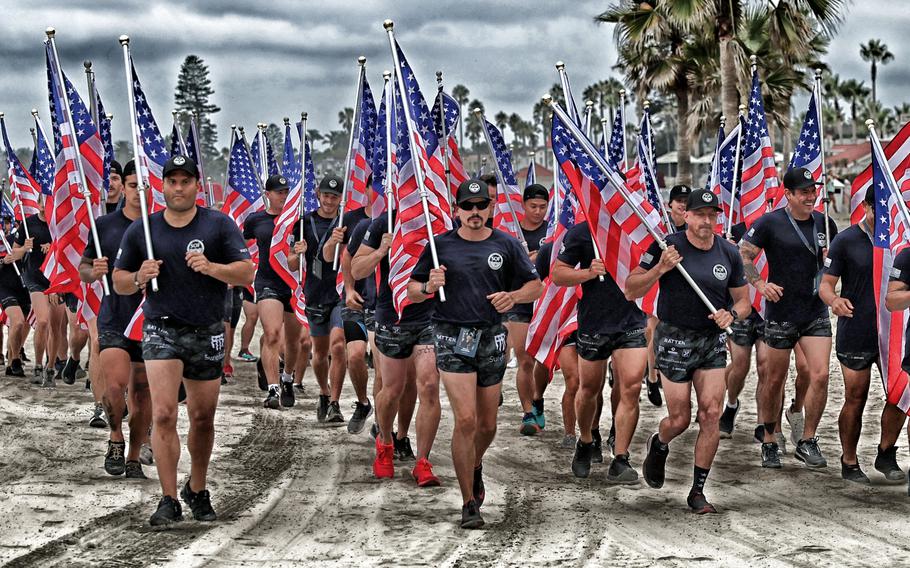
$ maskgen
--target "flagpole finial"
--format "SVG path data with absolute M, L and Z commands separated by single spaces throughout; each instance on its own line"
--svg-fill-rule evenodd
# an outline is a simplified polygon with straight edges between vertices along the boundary
M 237 126 L 238 131 L 243 135 L 244 131 L 244 127 L 243 126 L 239 126 L 238 128 Z
M 386 31 L 388 31 L 392 30 L 394 26 L 394 22 L 390 19 L 386 19 L 383 23 L 383 26 Z
M 750 55 L 750 63 L 752 66 L 756 66 L 757 64 L 757 57 L 755 54 L 751 54 L 753 55 Z
M 85 60 L 83 63 L 86 73 L 87 73 L 91 72 L 92 68 L 92 62 L 89 60 Z
M 384 70 L 382 74 L 384 79 L 385 80 L 389 80 L 392 74 L 390 70 Z
M 744 104 L 740 104 L 739 106 L 739 110 L 741 114 L 744 114 L 746 112 L 747 108 L 748 107 Z
M 543 104 L 547 106 L 551 105 L 552 101 L 552 96 L 548 93 L 543 96 L 541 100 L 542 100 Z
M 480 108 L 480 107 L 476 107 L 472 109 L 472 111 L 475 115 L 480 116 L 483 114 L 483 109 Z
M 721 129 L 722 128 L 724 128 L 726 124 L 726 118 L 722 115 L 719 120 Z
M 565 69 L 565 63 L 561 60 L 556 62 L 555 66 L 558 71 L 561 71 Z
M 231 124 L 230 126 L 232 130 L 236 129 L 237 127 L 237 125 L 235 124 Z
M 591 108 L 593 107 L 595 103 L 591 100 L 586 100 L 585 103 L 586 108 Z
M 36 132 L 35 128 L 31 127 L 30 129 L 29 127 L 30 134 L 34 136 L 36 133 Z
M 176 120 L 179 113 L 179 111 L 175 109 L 171 111 L 171 112 L 173 119 Z
M 437 70 L 439 71 L 436 71 L 436 76 L 437 82 L 441 82 L 442 81 L 443 73 L 441 70 Z
M 823 71 L 821 68 L 816 68 L 814 71 L 816 80 L 817 79 L 820 79 L 822 75 Z
M 358 64 L 362 67 L 366 64 L 367 58 L 364 56 L 359 56 L 358 59 Z
M 260 129 L 265 129 L 267 126 L 267 124 L 260 122 L 258 123 L 257 124 L 257 128 Z
M 301 112 L 301 119 L 303 120 L 307 120 L 308 114 L 307 112 Z
M 650 106 L 650 101 L 647 99 L 646 98 L 643 102 L 643 108 L 646 110 L 648 110 Z
M 112 113 L 106 113 L 105 115 L 108 121 L 112 120 L 114 116 Z
M 31 113 L 34 118 L 36 118 L 38 117 L 38 113 L 37 109 L 33 108 L 32 110 L 31 108 Z
M 621 97 L 625 97 L 626 93 L 626 90 L 624 89 L 620 89 L 619 93 Z
M 119 43 L 122 45 L 128 45 L 130 41 L 130 39 L 128 35 L 124 34 L 124 35 L 119 36 Z
M 865 121 L 865 125 L 871 130 L 873 127 L 874 129 L 875 122 L 874 120 L 870 118 Z
M 0 119 L 2 119 L 5 115 L 5 113 L 1 111 L 0 112 Z
M 289 125 L 290 121 L 289 117 L 283 117 L 283 123 L 287 126 Z
M 50 38 L 54 38 L 55 36 L 56 31 L 54 27 L 48 27 L 45 32 L 47 37 Z

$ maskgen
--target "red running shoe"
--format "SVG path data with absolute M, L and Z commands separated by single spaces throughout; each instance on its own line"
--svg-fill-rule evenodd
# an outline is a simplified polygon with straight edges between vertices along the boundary
M 435 487 L 441 485 L 439 478 L 434 475 L 432 469 L 432 464 L 425 458 L 419 458 L 411 473 L 417 483 L 418 487 Z
M 394 445 L 390 444 L 386 445 L 381 443 L 381 439 L 378 435 L 376 438 L 376 457 L 373 463 L 373 470 L 374 476 L 378 479 L 386 478 L 393 479 L 395 473 L 393 461 Z

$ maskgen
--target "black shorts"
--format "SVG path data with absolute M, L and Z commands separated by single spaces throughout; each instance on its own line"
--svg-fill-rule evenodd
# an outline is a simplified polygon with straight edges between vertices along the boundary
M 726 332 L 720 330 L 714 331 L 692 330 L 676 327 L 664 322 L 659 322 L 655 331 L 656 361 L 655 366 L 670 382 L 679 383 L 692 381 L 695 371 L 702 369 L 720 369 L 725 367 L 727 361 Z
M 67 308 L 71 313 L 76 314 L 78 310 L 78 305 L 79 301 L 75 294 L 70 293 L 66 293 L 62 295 L 62 297 L 64 303 Z
M 41 283 L 37 283 L 29 281 L 25 283 L 26 290 L 30 293 L 44 293 L 49 286 Z
M 363 310 L 356 310 L 345 307 L 341 308 L 341 315 L 346 343 L 357 341 L 367 341 L 368 338 L 365 320 L 365 315 Z
M 784 321 L 766 321 L 764 332 L 764 342 L 770 347 L 777 349 L 792 349 L 801 337 L 832 337 L 832 330 L 829 315 L 824 315 L 816 319 L 802 324 Z
M 27 316 L 31 306 L 29 294 L 23 286 L 17 289 L 12 289 L 0 288 L 0 305 L 5 310 L 16 305 L 22 308 L 23 314 Z
M 242 302 L 235 301 L 237 297 L 233 292 L 229 291 L 226 297 L 223 321 L 231 328 L 236 328 L 242 312 Z
M 645 328 L 637 328 L 628 331 L 605 334 L 588 334 L 578 331 L 576 347 L 578 356 L 588 361 L 603 361 L 611 357 L 614 351 L 621 349 L 645 348 L 647 344 L 645 333 Z
M 131 363 L 141 363 L 144 361 L 143 356 L 142 344 L 138 341 L 132 340 L 120 333 L 109 330 L 99 330 L 98 338 L 99 346 L 99 352 L 108 349 L 120 349 L 126 351 L 129 355 Z
M 577 329 L 567 336 L 564 341 L 562 347 L 566 347 L 570 346 L 575 347 L 577 346 L 577 338 L 578 334 Z
M 309 324 L 311 337 L 322 337 L 330 335 L 332 329 L 338 328 L 343 330 L 344 326 L 341 316 L 342 307 L 338 302 L 330 304 L 310 305 L 306 306 L 305 311 Z
M 405 359 L 411 356 L 415 347 L 419 345 L 434 345 L 433 330 L 430 324 L 405 325 L 377 324 L 375 334 L 375 341 L 378 351 L 389 358 L 398 359 Z
M 241 290 L 241 295 L 242 301 L 254 303 L 255 299 L 253 294 L 248 287 L 242 287 Z
M 197 380 L 213 380 L 220 379 L 224 357 L 224 323 L 220 321 L 210 325 L 201 327 L 172 324 L 164 319 L 150 320 L 144 321 L 142 349 L 144 361 L 180 359 L 184 365 L 183 376 L 188 379 Z
M 847 368 L 856 371 L 861 371 L 869 369 L 874 365 L 879 363 L 879 355 L 878 351 L 870 352 L 842 352 L 838 351 L 836 354 L 837 358 L 842 365 Z
M 531 315 L 529 314 L 517 312 L 507 312 L 504 316 L 503 321 L 506 323 L 522 323 L 529 324 L 531 320 Z
M 282 291 L 272 287 L 267 286 L 257 287 L 256 288 L 256 302 L 258 303 L 264 300 L 277 300 L 281 302 L 285 313 L 293 313 L 293 309 L 290 302 L 291 298 L 291 293 Z
M 375 309 L 364 308 L 364 321 L 366 328 L 368 332 L 375 332 L 376 330 Z
M 506 369 L 507 330 L 501 323 L 486 327 L 478 328 L 479 336 L 476 352 L 472 357 L 456 354 L 454 350 L 462 326 L 443 322 L 433 322 L 433 332 L 438 370 L 443 372 L 460 373 L 476 373 L 478 387 L 490 387 L 501 383 Z
M 760 316 L 754 313 L 744 320 L 736 320 L 731 325 L 732 333 L 729 338 L 735 344 L 743 347 L 747 347 L 751 348 L 757 341 L 763 340 L 765 323 Z

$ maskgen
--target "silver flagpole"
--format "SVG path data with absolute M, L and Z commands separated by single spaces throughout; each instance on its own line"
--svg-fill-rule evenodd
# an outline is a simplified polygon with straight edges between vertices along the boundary
M 383 71 L 384 85 L 384 93 L 386 104 L 386 123 L 385 127 L 386 149 L 386 160 L 385 189 L 387 214 L 387 233 L 393 234 L 393 205 L 394 201 L 393 182 L 394 169 L 392 161 L 392 113 L 395 105 L 393 84 L 391 83 L 392 72 L 388 70 Z M 388 253 L 390 263 L 391 263 L 392 251 L 391 246 Z
M 628 168 L 627 150 L 626 127 L 626 92 L 624 88 L 619 91 L 620 99 L 620 104 L 617 112 L 621 113 L 621 121 L 620 119 L 622 138 L 622 165 L 624 168 Z
M 449 162 L 449 150 L 447 140 L 448 136 L 445 112 L 445 103 L 443 93 L 443 75 L 442 71 L 437 71 L 436 74 L 438 94 L 437 95 L 439 103 L 440 113 L 440 131 L 442 134 L 442 141 L 441 146 L 445 176 L 446 190 L 450 211 L 453 211 L 453 195 L 451 189 L 451 174 Z
M 231 130 L 230 141 L 228 147 L 228 158 L 226 162 L 225 172 L 223 177 L 222 192 L 222 200 L 226 202 L 227 196 L 227 188 L 229 183 L 231 155 L 234 143 L 236 142 L 236 133 L 237 127 L 234 123 L 230 125 Z
M 744 134 L 741 127 L 742 123 L 741 118 L 744 114 L 746 110 L 746 105 L 739 105 L 739 116 L 737 120 L 738 124 L 735 128 L 740 128 L 735 152 L 733 175 L 733 182 L 731 188 L 731 192 L 729 208 L 729 214 L 727 219 L 726 232 L 727 237 L 731 234 L 733 212 L 737 202 L 737 192 L 739 189 L 739 183 L 741 175 L 740 169 L 741 163 L 741 151 Z
M 307 128 L 306 130 L 308 115 L 306 112 L 301 112 L 301 121 L 298 133 L 301 145 L 300 150 L 301 168 L 300 172 L 301 176 L 301 190 L 299 208 L 299 236 L 300 240 L 304 240 L 304 224 L 305 206 L 304 199 L 305 195 L 306 171 L 306 160 Z
M 585 100 L 584 122 L 584 126 L 586 134 L 589 138 L 591 138 L 593 126 L 593 120 L 592 122 L 594 102 L 590 100 Z
M 179 148 L 182 155 L 187 156 L 188 154 L 186 143 L 178 124 L 178 118 L 181 111 L 175 110 L 171 111 L 174 129 L 176 131 L 178 143 Z
M 351 158 L 353 149 L 355 133 L 359 126 L 360 116 L 360 108 L 362 103 L 361 96 L 365 74 L 366 57 L 360 56 L 358 59 L 359 70 L 356 96 L 348 147 L 345 161 L 341 200 L 338 213 L 338 228 L 343 228 L 344 224 L 344 216 L 347 200 L 349 196 L 349 180 L 351 173 Z M 335 247 L 333 262 L 333 270 L 339 270 L 340 264 L 340 249 L 341 245 L 339 242 Z
M 238 129 L 243 146 L 246 153 L 251 164 L 253 163 L 250 147 L 246 140 L 243 126 L 239 126 Z M 257 176 L 253 176 L 257 178 L 256 179 L 260 194 L 264 192 L 263 184 L 262 180 Z
M 877 156 L 885 174 L 889 179 L 891 187 L 898 189 L 898 194 L 894 196 L 901 214 L 905 223 L 910 227 L 910 212 L 905 201 L 900 193 L 899 187 L 894 177 L 894 174 L 882 148 L 881 143 L 875 130 L 875 124 L 873 119 L 867 119 L 865 123 L 870 133 L 869 137 L 871 144 L 873 153 Z
M 514 209 L 510 195 L 510 188 L 505 182 L 501 166 L 496 156 L 483 110 L 478 107 L 472 110 L 478 118 L 481 124 L 485 140 L 495 165 L 494 171 L 499 185 L 505 195 L 505 200 L 513 220 L 516 236 L 527 251 L 527 244 L 519 221 Z
M 90 191 L 84 171 L 79 143 L 74 131 L 70 131 L 68 135 L 72 144 L 78 173 L 78 181 L 81 185 L 81 191 L 87 211 L 91 236 L 96 251 L 100 256 L 101 248 L 96 226 Z M 69 106 L 69 97 L 62 82 L 63 77 L 55 42 L 55 29 L 51 27 L 46 29 L 46 34 L 54 55 L 54 60 L 56 68 L 56 74 L 60 81 L 56 86 L 63 98 L 61 102 L 64 106 Z M 110 295 L 110 287 L 106 276 L 101 280 L 105 296 Z M 68 122 L 72 122 L 69 108 L 59 109 Z
M 414 147 L 414 143 L 410 142 L 409 149 L 419 189 L 424 219 L 428 235 L 428 243 L 434 268 L 440 268 L 432 227 L 432 219 L 429 211 L 428 198 L 424 173 L 420 157 Z M 408 95 L 400 70 L 401 66 L 397 52 L 392 20 L 384 20 L 383 26 L 387 33 L 394 63 L 394 76 L 403 99 Z M 409 139 L 411 132 L 415 132 L 416 128 L 407 102 L 403 100 L 402 106 L 406 121 Z M 439 287 L 439 301 L 446 302 L 444 287 Z
M 139 193 L 142 224 L 146 247 L 146 255 L 148 260 L 155 260 L 148 218 L 149 213 L 146 192 L 150 187 L 149 181 L 144 174 L 147 170 L 142 165 L 139 148 L 141 141 L 135 106 L 134 81 L 129 45 L 130 38 L 126 35 L 121 35 L 119 39 L 123 52 L 128 91 L 128 105 L 130 113 L 130 122 L 132 134 L 133 156 L 139 188 Z M 158 285 L 157 278 L 153 278 L 151 282 L 153 291 L 158 292 Z
M 260 141 L 258 149 L 260 167 L 260 171 L 257 172 L 260 178 L 260 186 L 263 186 L 268 177 L 268 167 L 266 147 L 265 124 L 260 122 L 261 123 L 257 123 L 257 133 Z
M 22 217 L 22 221 L 21 225 L 25 233 L 26 239 L 30 239 L 30 237 L 26 221 L 26 213 L 22 202 L 21 193 L 18 200 L 20 210 L 20 214 Z M 37 152 L 37 139 L 35 129 L 31 128 L 30 131 L 32 136 L 35 149 Z M 4 113 L 0 111 L 0 127 L 5 131 L 6 127 L 5 126 Z M 37 117 L 37 110 L 32 108 L 32 114 Z M 10 194 L 12 191 L 12 185 L 10 188 Z M 40 202 L 39 207 L 40 209 Z
M 608 132 L 608 127 L 609 121 L 607 117 L 602 117 L 601 120 L 602 133 L 604 140 L 604 156 L 607 160 L 609 153 L 610 139 L 610 135 Z
M 195 146 L 194 151 L 198 161 L 197 165 L 201 177 L 206 177 L 208 184 L 206 191 L 206 197 L 207 207 L 213 207 L 215 203 L 213 189 L 210 176 L 206 176 L 204 164 L 204 159 L 196 122 L 196 111 L 190 112 L 190 119 L 189 124 Z
M 828 190 L 828 181 L 826 173 L 825 152 L 825 135 L 823 117 L 822 96 L 821 69 L 816 69 L 814 88 L 816 112 L 817 113 L 820 139 L 819 143 L 820 147 L 821 173 L 823 210 L 824 214 L 825 246 L 830 246 L 829 205 L 830 201 Z
M 597 167 L 606 175 L 608 179 L 620 193 L 626 202 L 662 250 L 666 250 L 667 246 L 666 242 L 647 222 L 644 214 L 625 189 L 623 180 L 619 176 L 617 172 L 613 171 L 586 138 L 574 122 L 570 120 L 565 111 L 554 102 L 548 93 L 543 98 L 544 104 L 551 107 L 554 113 L 565 123 L 570 134 L 589 156 Z M 718 311 L 681 264 L 677 264 L 676 268 L 712 314 Z M 726 328 L 727 333 L 732 333 L 732 329 Z

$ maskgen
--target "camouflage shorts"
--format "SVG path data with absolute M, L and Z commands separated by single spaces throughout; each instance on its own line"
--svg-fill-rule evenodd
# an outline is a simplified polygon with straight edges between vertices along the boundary
M 440 371 L 455 373 L 476 373 L 478 387 L 490 387 L 501 383 L 506 369 L 507 331 L 502 323 L 482 328 L 475 355 L 470 357 L 455 353 L 454 349 L 461 329 L 459 325 L 442 322 L 434 322 L 433 333 L 438 367 Z
M 142 352 L 144 360 L 181 360 L 184 365 L 183 376 L 188 379 L 197 380 L 207 380 L 220 379 L 224 356 L 224 323 L 219 321 L 209 326 L 200 327 L 180 325 L 174 325 L 166 320 L 159 319 L 144 321 L 143 332 Z

